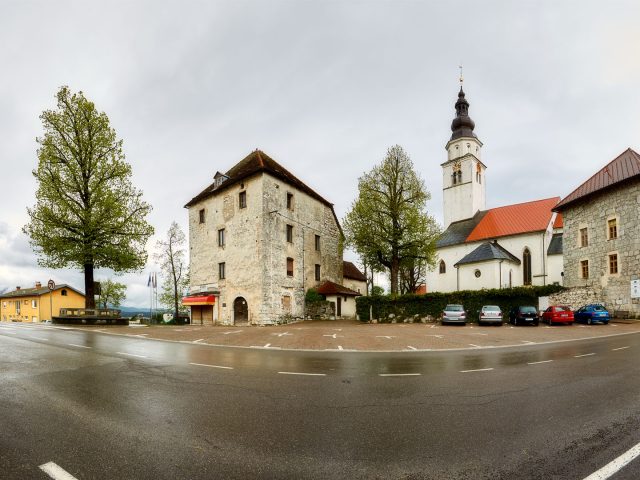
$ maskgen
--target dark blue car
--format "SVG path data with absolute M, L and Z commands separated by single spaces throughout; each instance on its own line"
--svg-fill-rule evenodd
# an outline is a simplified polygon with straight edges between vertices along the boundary
M 609 313 L 603 305 L 595 304 L 589 304 L 578 309 L 574 314 L 574 320 L 577 322 L 589 324 L 597 323 L 608 324 L 610 320 L 610 316 Z

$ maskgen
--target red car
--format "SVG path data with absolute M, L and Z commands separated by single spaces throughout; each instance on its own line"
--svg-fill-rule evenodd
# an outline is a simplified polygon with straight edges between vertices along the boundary
M 574 321 L 574 316 L 573 312 L 569 307 L 565 306 L 549 306 L 543 313 L 542 317 L 543 321 L 551 325 L 558 323 L 563 323 L 571 325 Z

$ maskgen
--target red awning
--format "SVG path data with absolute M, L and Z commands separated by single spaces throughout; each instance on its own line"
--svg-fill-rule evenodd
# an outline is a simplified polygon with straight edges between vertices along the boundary
M 215 295 L 206 295 L 204 296 L 190 296 L 182 298 L 182 305 L 215 305 Z

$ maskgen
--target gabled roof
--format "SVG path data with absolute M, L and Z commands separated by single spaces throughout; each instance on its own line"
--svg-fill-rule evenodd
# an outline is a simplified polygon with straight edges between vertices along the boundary
M 626 150 L 596 173 L 567 196 L 555 206 L 554 210 L 560 211 L 592 194 L 608 188 L 627 180 L 634 178 L 640 178 L 640 155 L 630 148 Z
M 35 296 L 40 296 L 49 293 L 49 288 L 46 286 L 39 288 L 21 288 L 18 290 L 7 292 L 0 294 L 0 298 L 13 298 Z M 53 289 L 56 291 L 62 289 L 68 289 L 73 291 L 84 297 L 84 293 L 67 284 L 59 284 Z
M 214 182 L 189 201 L 184 207 L 188 208 L 199 201 L 216 194 L 236 184 L 242 180 L 259 173 L 265 172 L 291 185 L 304 192 L 328 206 L 333 207 L 333 204 L 329 202 L 305 184 L 281 165 L 263 152 L 259 150 L 255 150 L 239 162 L 224 174 L 217 172 L 214 178 Z M 217 179 L 225 180 L 221 182 Z
M 560 196 L 551 198 L 490 209 L 465 240 L 469 242 L 546 230 L 551 219 L 552 209 L 559 202 Z
M 361 296 L 360 293 L 343 286 L 330 281 L 325 281 L 320 285 L 316 288 L 317 292 L 323 295 L 336 295 L 357 296 Z
M 548 247 L 547 252 L 548 255 L 561 255 L 563 252 L 563 237 L 562 233 L 558 234 L 553 234 L 553 235 Z
M 343 261 L 343 277 L 359 281 L 366 281 L 366 276 L 351 262 Z
M 553 227 L 555 229 L 563 228 L 563 218 L 562 214 L 558 212 L 555 219 Z
M 513 262 L 517 264 L 521 264 L 520 260 L 505 249 L 496 242 L 484 242 L 479 246 L 460 260 L 454 266 L 481 262 L 493 260 L 504 260 Z
M 445 231 L 441 234 L 436 243 L 436 248 L 440 248 L 453 245 L 464 243 L 469 235 L 485 216 L 488 211 L 478 211 L 472 218 L 451 223 Z

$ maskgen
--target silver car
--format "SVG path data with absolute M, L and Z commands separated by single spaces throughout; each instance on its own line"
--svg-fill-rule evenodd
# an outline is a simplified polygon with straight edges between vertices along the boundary
M 442 324 L 451 323 L 466 324 L 467 318 L 466 312 L 463 306 L 458 304 L 450 304 L 445 307 L 442 316 Z
M 479 312 L 478 323 L 479 325 L 488 324 L 494 324 L 503 325 L 503 319 L 502 312 L 499 306 L 491 305 L 483 306 Z

